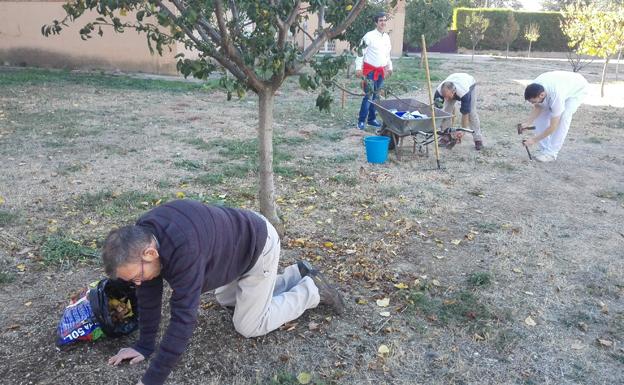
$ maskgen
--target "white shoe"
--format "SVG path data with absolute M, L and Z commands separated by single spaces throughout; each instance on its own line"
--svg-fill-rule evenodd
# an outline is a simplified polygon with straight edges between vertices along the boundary
M 535 156 L 534 157 L 535 160 L 539 162 L 551 162 L 556 160 L 556 157 L 552 155 L 548 154 L 540 153 Z

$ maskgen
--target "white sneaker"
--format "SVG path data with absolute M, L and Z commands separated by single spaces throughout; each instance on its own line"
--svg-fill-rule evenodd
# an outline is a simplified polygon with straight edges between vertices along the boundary
M 541 162 L 551 162 L 556 160 L 556 157 L 552 155 L 548 154 L 540 153 L 536 155 L 535 154 L 534 158 L 536 161 Z

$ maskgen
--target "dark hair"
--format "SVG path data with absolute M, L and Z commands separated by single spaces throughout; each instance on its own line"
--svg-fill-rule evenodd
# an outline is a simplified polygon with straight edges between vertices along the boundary
M 446 82 L 443 82 L 440 88 L 442 89 L 446 89 L 452 92 L 452 93 L 456 93 L 456 87 L 453 82 L 449 81 L 444 81 Z
M 386 13 L 384 12 L 378 12 L 380 13 L 376 13 L 373 17 L 373 21 L 374 19 L 375 24 L 377 24 L 378 20 L 383 17 L 386 17 Z
M 129 225 L 110 231 L 104 243 L 102 253 L 102 258 L 106 274 L 112 279 L 116 279 L 116 271 L 118 267 L 127 263 L 139 260 L 140 254 L 146 246 L 150 244 L 152 240 L 152 233 L 145 227 L 133 225 Z
M 525 90 L 524 95 L 525 100 L 528 100 L 539 96 L 540 93 L 545 91 L 544 87 L 541 85 L 536 83 L 532 83 L 527 86 Z

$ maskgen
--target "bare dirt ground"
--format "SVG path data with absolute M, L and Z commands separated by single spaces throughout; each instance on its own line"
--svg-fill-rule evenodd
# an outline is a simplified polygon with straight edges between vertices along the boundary
M 299 373 L 309 373 L 315 384 L 624 384 L 624 137 L 623 82 L 607 84 L 607 98 L 598 98 L 599 64 L 583 72 L 593 86 L 591 98 L 578 110 L 558 161 L 549 165 L 529 162 L 514 127 L 530 110 L 522 96 L 524 84 L 546 70 L 569 68 L 566 62 L 487 59 L 473 62 L 464 58 L 436 60 L 433 71 L 439 79 L 451 72 L 471 72 L 479 81 L 485 149 L 477 154 L 469 136 L 452 150 L 441 150 L 443 171 L 435 170 L 435 159 L 411 154 L 411 146 L 405 146 L 399 163 L 392 153 L 386 165 L 367 164 L 360 132 L 354 130 L 358 99 L 349 99 L 346 110 L 337 105 L 330 116 L 313 109 L 313 96 L 286 85 L 276 104 L 277 194 L 287 231 L 283 241 L 283 267 L 302 257 L 314 262 L 339 284 L 348 302 L 347 313 L 339 318 L 323 307 L 309 311 L 295 322 L 262 338 L 244 339 L 233 330 L 228 311 L 215 306 L 212 294 L 204 296 L 197 330 L 186 354 L 168 380 L 168 384 L 296 384 Z M 112 226 L 127 223 L 160 201 L 182 196 L 241 207 L 256 208 L 255 135 L 256 97 L 226 103 L 223 93 L 192 88 L 122 86 L 105 78 L 94 82 L 74 79 L 9 81 L 18 70 L 2 69 L 0 87 L 0 324 L 1 384 L 135 384 L 147 365 L 108 367 L 105 360 L 136 336 L 77 344 L 66 352 L 55 348 L 55 328 L 71 292 L 103 276 L 97 260 L 56 257 L 50 240 L 72 241 L 95 249 Z M 408 96 L 427 101 L 422 82 Z M 417 66 L 417 60 L 399 62 L 397 74 Z M 390 299 L 387 307 L 378 306 L 377 300 Z M 378 352 L 384 344 L 389 353 Z

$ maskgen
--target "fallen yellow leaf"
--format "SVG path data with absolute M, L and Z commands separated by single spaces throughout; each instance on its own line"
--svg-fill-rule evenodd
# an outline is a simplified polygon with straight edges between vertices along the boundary
M 395 287 L 399 289 L 407 289 L 409 286 L 406 284 L 401 282 L 401 283 L 394 284 L 394 288 Z
M 32 302 L 30 301 L 27 302 L 23 304 L 28 307 L 32 305 Z
M 297 377 L 298 382 L 301 384 L 309 384 L 311 380 L 311 376 L 309 373 L 305 372 L 301 372 Z
M 362 298 L 358 298 L 356 302 L 358 304 L 363 305 L 368 303 L 368 301 Z
M 382 355 L 383 356 L 387 355 L 390 353 L 390 349 L 385 344 L 381 344 L 378 349 L 378 353 Z
M 325 242 L 324 241 L 323 246 L 327 248 L 332 248 L 334 246 L 333 242 Z
M 378 313 L 381 315 L 379 316 L 386 317 L 390 317 L 390 312 L 385 311 L 383 312 Z
M 535 326 L 537 325 L 535 321 L 533 320 L 531 316 L 529 316 L 523 321 L 529 326 Z
M 451 243 L 455 245 L 459 245 L 461 243 L 461 239 L 453 239 L 455 240 L 451 240 Z
M 185 193 L 180 191 L 178 191 L 177 193 L 176 191 L 175 197 L 179 199 L 183 199 L 185 197 Z
M 18 270 L 22 272 L 25 271 L 26 267 L 24 264 L 18 264 L 16 267 Z
M 5 203 L 5 199 L 1 196 L 0 197 L 0 205 L 4 204 Z

